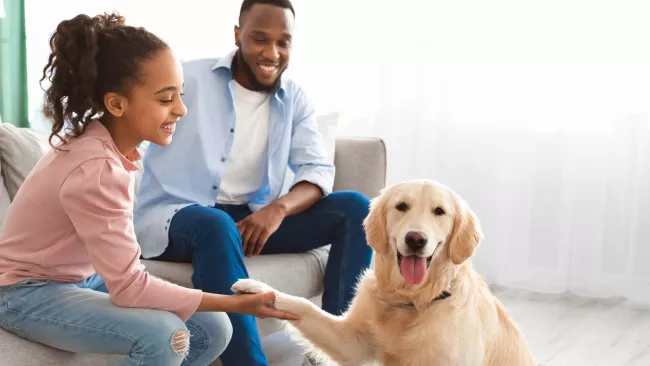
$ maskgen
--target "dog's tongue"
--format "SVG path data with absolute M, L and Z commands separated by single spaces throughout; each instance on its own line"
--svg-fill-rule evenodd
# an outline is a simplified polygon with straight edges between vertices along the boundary
M 426 268 L 426 259 L 415 255 L 403 257 L 400 267 L 401 272 L 403 276 L 407 283 L 414 285 L 418 284 L 422 282 L 425 276 Z

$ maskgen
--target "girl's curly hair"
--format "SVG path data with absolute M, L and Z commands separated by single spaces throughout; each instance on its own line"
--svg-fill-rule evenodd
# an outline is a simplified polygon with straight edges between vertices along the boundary
M 52 141 L 55 136 L 64 144 L 70 139 L 82 135 L 91 120 L 100 117 L 106 112 L 103 99 L 105 94 L 111 91 L 127 95 L 131 85 L 142 82 L 142 62 L 151 58 L 159 51 L 170 48 L 165 42 L 143 28 L 125 25 L 123 17 L 117 14 L 104 14 L 91 17 L 83 13 L 71 19 L 62 21 L 50 38 L 51 53 L 40 82 L 48 78 L 50 85 L 45 91 L 43 110 L 45 116 L 53 120 L 52 132 L 49 138 L 50 145 L 54 146 Z M 59 134 L 63 129 L 64 135 Z

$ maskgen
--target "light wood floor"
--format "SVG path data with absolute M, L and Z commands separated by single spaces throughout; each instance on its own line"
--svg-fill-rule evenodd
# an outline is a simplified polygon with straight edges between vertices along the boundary
M 602 300 L 586 299 L 568 295 L 549 295 L 535 294 L 522 291 L 493 288 L 493 292 L 503 301 L 527 338 L 540 365 L 547 366 L 650 366 L 650 308 L 635 308 L 621 300 Z M 272 366 L 300 366 L 303 359 L 298 348 L 290 342 L 286 336 L 280 332 L 263 338 L 263 344 Z
M 632 306 L 621 300 L 587 299 L 569 295 L 542 295 L 513 290 L 492 289 L 494 293 L 504 302 L 526 336 L 540 364 L 546 366 L 577 366 L 581 365 L 616 366 L 650 366 L 650 309 Z

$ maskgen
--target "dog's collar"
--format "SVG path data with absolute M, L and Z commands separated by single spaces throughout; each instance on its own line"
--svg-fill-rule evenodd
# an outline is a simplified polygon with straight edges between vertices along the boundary
M 453 294 L 449 291 L 445 290 L 438 296 L 431 301 L 427 306 L 431 306 L 432 305 L 437 301 L 446 299 L 452 295 Z M 415 304 L 412 302 L 408 303 L 386 303 L 394 307 L 402 308 L 411 309 L 415 308 Z

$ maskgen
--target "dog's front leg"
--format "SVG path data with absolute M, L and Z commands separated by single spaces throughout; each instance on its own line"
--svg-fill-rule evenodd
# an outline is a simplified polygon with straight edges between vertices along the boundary
M 289 321 L 291 327 L 297 331 L 299 338 L 307 343 L 311 351 L 316 351 L 323 354 L 343 366 L 359 366 L 373 360 L 374 353 L 368 331 L 363 322 L 358 320 L 356 324 L 350 319 L 365 319 L 361 317 L 335 316 L 322 310 L 306 299 L 282 293 L 279 293 L 273 305 L 276 309 L 298 315 L 301 319 L 297 321 Z M 259 293 L 274 290 L 268 286 L 255 280 L 245 279 L 237 282 L 232 288 L 234 292 L 245 293 Z M 353 304 L 348 314 L 355 311 Z

